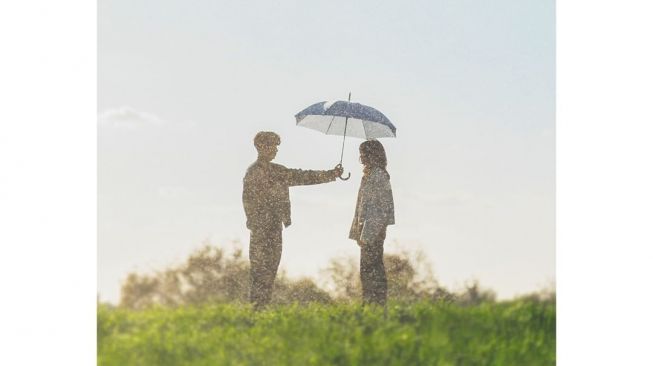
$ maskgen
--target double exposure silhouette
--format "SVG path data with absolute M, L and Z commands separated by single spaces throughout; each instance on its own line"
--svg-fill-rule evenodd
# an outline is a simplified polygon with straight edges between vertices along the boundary
M 383 258 L 383 249 L 387 226 L 394 224 L 394 204 L 389 174 L 386 169 L 387 161 L 385 151 L 381 143 L 375 139 L 363 142 L 360 146 L 360 160 L 364 167 L 354 217 L 350 231 L 349 238 L 357 241 L 361 251 L 360 260 L 360 276 L 363 293 L 363 304 L 373 304 L 385 305 L 387 297 L 387 281 Z
M 339 163 L 333 170 L 317 171 L 293 169 L 271 162 L 276 156 L 281 140 L 280 136 L 273 132 L 261 131 L 254 137 L 254 145 L 258 153 L 258 159 L 249 166 L 243 180 L 243 194 L 242 198 L 247 220 L 246 226 L 250 231 L 249 257 L 250 261 L 250 300 L 256 309 L 260 309 L 270 302 L 274 283 L 282 252 L 282 229 L 291 225 L 291 212 L 289 194 L 289 187 L 300 185 L 311 185 L 332 182 L 344 171 Z

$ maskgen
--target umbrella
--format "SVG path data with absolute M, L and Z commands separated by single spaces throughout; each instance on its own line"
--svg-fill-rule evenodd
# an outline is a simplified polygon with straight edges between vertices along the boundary
M 328 135 L 342 135 L 343 137 L 341 156 L 339 165 L 341 165 L 344 151 L 344 144 L 346 136 L 362 138 L 367 140 L 386 137 L 396 137 L 396 128 L 384 114 L 372 107 L 357 103 L 351 103 L 351 92 L 347 101 L 339 101 L 331 102 L 325 101 L 313 104 L 295 115 L 297 125 L 320 131 Z M 345 180 L 349 179 L 350 173 L 346 178 L 340 177 L 340 179 Z

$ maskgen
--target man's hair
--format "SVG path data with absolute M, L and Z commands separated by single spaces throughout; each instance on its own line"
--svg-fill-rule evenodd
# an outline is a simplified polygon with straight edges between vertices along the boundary
M 377 140 L 369 140 L 364 142 L 360 146 L 360 152 L 362 156 L 363 163 L 375 167 L 379 167 L 386 170 L 387 163 L 387 159 L 385 151 L 383 145 Z
M 254 145 L 258 151 L 263 147 L 273 146 L 280 145 L 281 140 L 279 135 L 273 132 L 269 131 L 259 131 L 254 138 Z

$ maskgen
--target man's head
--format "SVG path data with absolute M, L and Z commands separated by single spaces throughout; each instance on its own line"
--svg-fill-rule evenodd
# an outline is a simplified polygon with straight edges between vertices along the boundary
M 280 136 L 274 132 L 266 131 L 261 131 L 256 134 L 254 141 L 254 145 L 258 152 L 259 160 L 272 161 L 276 155 L 278 150 L 277 146 L 280 145 Z

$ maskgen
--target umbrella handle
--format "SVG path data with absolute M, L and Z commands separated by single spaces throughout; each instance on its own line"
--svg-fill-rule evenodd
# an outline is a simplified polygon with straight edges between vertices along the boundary
M 349 179 L 351 175 L 351 174 L 349 171 L 347 177 L 343 177 L 344 171 L 338 178 L 344 181 Z M 337 167 L 342 167 L 342 164 L 338 164 Z

